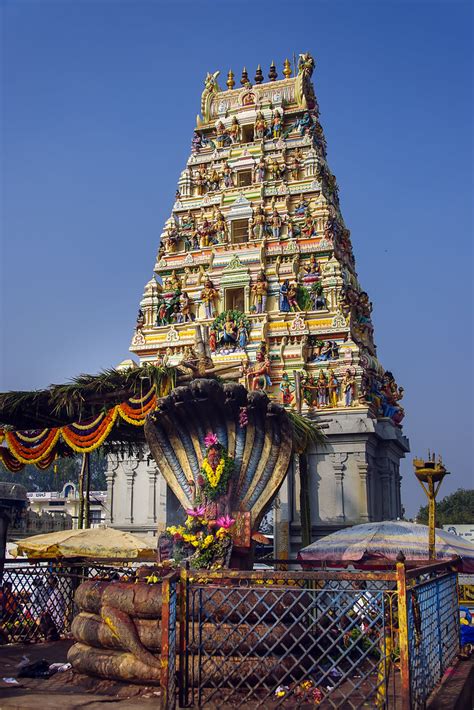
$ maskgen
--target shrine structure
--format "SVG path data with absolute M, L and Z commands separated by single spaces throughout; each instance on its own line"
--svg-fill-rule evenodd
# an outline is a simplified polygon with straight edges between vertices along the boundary
M 281 78 L 273 62 L 266 82 L 259 66 L 252 82 L 244 68 L 238 87 L 230 70 L 224 88 L 219 87 L 218 72 L 206 76 L 189 158 L 178 180 L 175 203 L 162 231 L 153 278 L 146 284 L 130 349 L 142 362 L 175 365 L 196 358 L 196 349 L 204 347 L 214 365 L 228 365 L 227 377 L 242 382 L 249 390 L 262 389 L 272 399 L 296 409 L 326 427 L 327 445 L 308 454 L 312 532 L 314 538 L 348 524 L 401 517 L 399 460 L 410 449 L 401 429 L 403 390 L 377 358 L 369 295 L 359 285 L 349 230 L 341 215 L 338 184 L 328 165 L 326 143 L 311 77 L 315 63 L 310 54 L 300 55 L 295 77 L 289 61 L 285 61 Z M 135 501 L 136 509 L 127 512 L 131 529 L 143 529 L 173 518 L 171 511 L 178 507 L 170 491 L 157 482 L 157 470 L 138 476 L 143 462 L 117 462 L 109 464 L 109 500 Z M 292 545 L 298 547 L 300 515 L 295 463 L 280 492 L 275 511 L 276 554 L 285 555 Z M 113 495 L 113 486 L 127 485 L 127 495 Z M 109 522 L 114 524 L 112 502 Z M 125 476 L 116 474 L 125 466 Z

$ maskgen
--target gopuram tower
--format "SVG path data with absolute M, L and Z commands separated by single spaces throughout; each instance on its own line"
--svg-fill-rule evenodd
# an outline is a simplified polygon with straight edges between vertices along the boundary
M 230 70 L 224 89 L 218 85 L 218 71 L 206 77 L 189 159 L 179 179 L 174 206 L 161 234 L 154 276 L 146 285 L 130 349 L 144 362 L 176 365 L 194 359 L 197 348 L 205 346 L 215 365 L 228 365 L 228 377 L 241 380 L 249 389 L 264 389 L 270 397 L 324 425 L 327 445 L 309 453 L 310 503 L 313 538 L 348 524 L 401 517 L 399 460 L 410 448 L 401 430 L 403 390 L 377 360 L 369 296 L 359 285 L 349 231 L 341 215 L 338 184 L 327 162 L 326 143 L 312 81 L 315 60 L 308 54 L 300 55 L 296 77 L 286 59 L 281 79 L 273 62 L 266 82 L 259 65 L 252 83 L 244 68 L 238 87 Z M 283 555 L 299 541 L 299 479 L 294 465 L 281 491 L 275 513 L 276 554 Z M 140 527 L 137 516 L 142 508 L 149 523 L 165 513 L 165 490 L 161 490 L 161 512 L 150 517 L 150 496 L 159 497 L 155 475 L 153 494 L 150 471 L 140 479 L 140 461 L 124 475 L 138 507 L 133 528 Z M 167 505 L 173 504 L 168 490 Z

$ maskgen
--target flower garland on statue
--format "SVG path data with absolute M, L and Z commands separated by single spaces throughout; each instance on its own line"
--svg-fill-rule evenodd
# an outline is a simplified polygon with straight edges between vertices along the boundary
M 204 459 L 201 469 L 201 475 L 198 481 L 201 489 L 208 500 L 214 501 L 227 492 L 228 484 L 234 470 L 234 461 L 219 443 L 216 434 L 210 433 L 205 437 L 204 442 L 207 449 L 207 455 Z M 214 464 L 217 454 L 221 455 L 216 467 Z
M 166 534 L 171 538 L 173 545 L 173 560 L 178 563 L 185 559 L 189 560 L 191 567 L 195 569 L 219 569 L 228 564 L 232 547 L 232 536 L 231 529 L 236 521 L 228 516 L 219 517 L 216 521 L 210 521 L 206 519 L 206 506 L 199 506 L 194 508 L 186 510 L 187 518 L 184 525 L 171 526 L 166 529 Z

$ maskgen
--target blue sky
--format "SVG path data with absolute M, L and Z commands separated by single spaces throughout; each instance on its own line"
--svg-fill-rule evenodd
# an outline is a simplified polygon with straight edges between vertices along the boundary
M 403 466 L 403 498 L 409 514 L 415 513 L 424 496 L 412 474 L 411 457 L 433 449 L 441 452 L 452 474 L 443 484 L 442 493 L 473 485 L 472 262 L 472 19 L 470 3 L 458 1 L 290 2 L 171 2 L 96 0 L 2 0 L 2 291 L 1 390 L 40 388 L 84 372 L 97 372 L 126 358 L 137 309 L 145 283 L 151 276 L 161 228 L 171 209 L 178 176 L 187 158 L 205 72 L 234 70 L 237 81 L 244 64 L 252 77 L 259 62 L 266 74 L 273 59 L 280 73 L 285 57 L 309 50 L 316 58 L 315 85 L 328 145 L 328 161 L 339 182 L 342 210 L 352 236 L 360 281 L 374 303 L 375 336 L 381 361 L 405 388 L 406 430 L 413 452 Z

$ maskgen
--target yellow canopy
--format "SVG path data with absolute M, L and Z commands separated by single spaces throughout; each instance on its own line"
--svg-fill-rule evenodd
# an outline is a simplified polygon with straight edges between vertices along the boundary
M 148 542 L 130 533 L 106 527 L 66 530 L 51 533 L 36 535 L 17 542 L 17 547 L 11 551 L 12 556 L 24 555 L 30 558 L 84 557 L 103 558 L 141 558 L 154 559 L 156 555 L 156 545 L 152 541 Z

